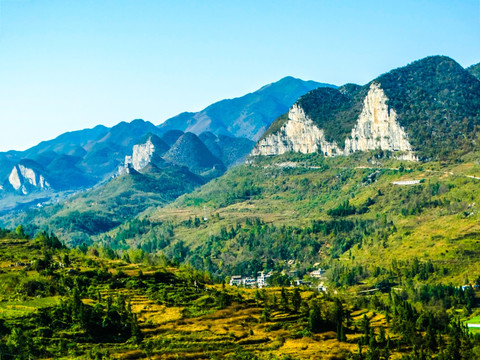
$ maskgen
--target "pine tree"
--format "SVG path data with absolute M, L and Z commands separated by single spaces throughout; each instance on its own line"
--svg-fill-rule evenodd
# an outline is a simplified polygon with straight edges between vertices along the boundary
M 315 302 L 310 309 L 309 318 L 309 328 L 311 332 L 316 333 L 317 333 L 323 330 L 324 321 L 323 321 L 321 313 L 321 309 L 319 305 Z
M 298 288 L 295 288 L 291 299 L 293 310 L 296 313 L 298 313 L 300 309 L 301 308 L 302 300 L 300 292 Z
M 284 287 L 282 287 L 281 292 L 280 304 L 281 308 L 284 312 L 288 312 L 289 310 L 289 305 L 288 296 L 286 291 Z

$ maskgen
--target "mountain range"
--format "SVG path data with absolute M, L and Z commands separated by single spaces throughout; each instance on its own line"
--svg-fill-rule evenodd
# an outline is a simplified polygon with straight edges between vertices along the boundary
M 202 127 L 215 122 L 196 117 L 178 130 L 138 120 L 109 129 L 103 127 L 62 135 L 62 141 L 43 143 L 27 157 L 15 152 L 0 154 L 5 179 L 1 202 L 23 198 L 22 208 L 41 203 L 32 210 L 0 214 L 0 292 L 4 319 L 0 321 L 0 355 L 27 357 L 147 358 L 152 357 L 174 358 L 285 359 L 472 359 L 480 357 L 479 325 L 480 247 L 480 95 L 479 64 L 465 69 L 447 56 L 431 56 L 381 75 L 366 84 L 316 88 L 296 98 L 254 143 L 250 138 L 225 134 L 225 126 Z M 52 176 L 54 169 L 71 167 L 63 180 Z M 78 188 L 65 186 L 63 194 L 55 189 L 76 179 Z M 82 177 L 92 183 L 82 186 Z
M 162 156 L 166 163 L 186 167 L 197 173 L 205 173 L 214 168 L 208 175 L 204 174 L 208 179 L 222 174 L 226 168 L 242 162 L 253 147 L 254 142 L 245 137 L 240 137 L 229 132 L 223 133 L 221 128 L 232 120 L 232 114 L 249 114 L 248 117 L 240 117 L 235 120 L 237 127 L 247 127 L 259 121 L 266 127 L 299 97 L 311 89 L 322 84 L 296 79 L 289 77 L 264 87 L 255 92 L 236 99 L 222 101 L 208 107 L 204 112 L 215 114 L 215 123 L 205 129 L 212 130 L 193 134 L 188 126 L 180 126 L 181 129 L 174 129 L 169 120 L 158 127 L 151 123 L 140 119 L 128 123 L 122 122 L 110 128 L 99 125 L 94 128 L 65 133 L 52 140 L 45 141 L 25 151 L 11 151 L 0 154 L 0 212 L 17 210 L 33 205 L 39 205 L 65 198 L 73 192 L 88 189 L 108 181 L 124 167 L 125 157 L 132 153 L 132 148 L 150 134 L 161 138 L 165 152 Z

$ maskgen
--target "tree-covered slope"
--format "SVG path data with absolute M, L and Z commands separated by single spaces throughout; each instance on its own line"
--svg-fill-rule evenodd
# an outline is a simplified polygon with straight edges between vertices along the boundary
M 459 289 L 452 286 L 434 285 L 421 286 L 418 290 L 407 288 L 368 296 L 344 292 L 320 292 L 304 285 L 294 287 L 280 286 L 252 289 L 216 284 L 208 273 L 197 271 L 189 265 L 179 265 L 162 257 L 144 253 L 138 249 L 119 251 L 97 246 L 69 249 L 56 237 L 47 233 L 39 233 L 33 238 L 26 237 L 21 226 L 14 231 L 0 229 L 0 354 L 3 359 L 129 359 L 133 358 L 263 360 L 343 359 L 430 358 L 468 360 L 477 358 L 480 348 L 478 339 L 463 325 L 463 321 L 476 322 L 478 309 L 477 293 L 473 288 Z M 396 272 L 428 268 L 418 262 L 409 267 L 397 263 Z M 286 276 L 274 276 L 271 283 L 284 281 Z
M 401 124 L 407 131 L 410 141 L 420 157 L 428 159 L 438 158 L 447 159 L 471 151 L 473 147 L 478 148 L 477 133 L 480 122 L 480 81 L 473 76 L 452 59 L 442 56 L 432 56 L 412 63 L 407 66 L 392 71 L 377 78 L 389 99 L 389 106 L 396 110 Z
M 202 174 L 216 169 L 222 172 L 225 168 L 221 160 L 214 156 L 200 139 L 195 134 L 188 132 L 186 132 L 176 141 L 164 156 L 164 159 L 174 164 L 181 166 L 185 166 L 193 172 L 197 174 Z
M 425 261 L 432 261 L 441 271 L 432 277 L 437 281 L 463 283 L 466 277 L 478 276 L 475 259 L 480 253 L 477 243 L 478 219 L 477 205 L 480 201 L 480 193 L 477 188 L 480 169 L 473 161 L 444 168 L 438 163 L 405 165 L 399 162 L 358 155 L 325 160 L 321 155 L 286 155 L 231 169 L 223 176 L 180 198 L 173 204 L 141 217 L 146 220 L 134 243 L 146 251 L 161 252 L 187 262 L 218 275 L 253 274 L 267 267 L 291 272 L 292 266 L 286 263 L 292 260 L 300 278 L 318 262 L 323 267 L 330 268 L 329 279 L 338 284 L 347 285 L 341 277 L 357 266 L 389 269 L 394 261 L 410 262 L 415 258 Z M 127 223 L 107 235 L 98 239 L 113 247 L 122 247 L 132 243 L 128 236 L 119 236 Z M 381 276 L 370 273 L 365 276 L 370 284 L 380 281 Z M 347 284 L 361 284 L 360 278 Z M 201 220 L 206 214 L 208 221 Z
M 478 79 L 480 80 L 480 63 L 473 65 L 467 68 L 468 71 L 474 76 Z
M 363 99 L 367 92 L 367 87 L 360 88 L 352 87 L 341 87 L 337 89 L 320 88 L 312 91 L 303 96 L 298 100 L 297 104 L 304 110 L 306 115 L 311 118 L 318 127 L 324 130 L 327 142 L 335 142 L 344 147 L 344 142 L 354 126 L 362 109 Z
M 62 237 L 71 245 L 77 245 L 83 242 L 91 243 L 91 236 L 108 231 L 149 208 L 163 206 L 186 192 L 190 192 L 196 187 L 204 183 L 203 179 L 195 175 L 185 168 L 170 166 L 160 168 L 150 165 L 139 172 L 132 170 L 127 174 L 118 177 L 101 186 L 79 194 L 61 203 L 47 206 L 14 216 L 4 215 L 4 223 L 12 225 L 15 221 L 26 224 L 26 229 L 32 233 L 40 229 L 54 232 Z

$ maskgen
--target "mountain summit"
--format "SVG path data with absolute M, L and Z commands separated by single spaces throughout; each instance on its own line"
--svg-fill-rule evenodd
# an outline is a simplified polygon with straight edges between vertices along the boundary
M 224 135 L 247 138 L 255 141 L 259 139 L 265 131 L 276 118 L 287 111 L 290 106 L 301 96 L 309 91 L 319 87 L 334 87 L 336 86 L 310 81 L 304 81 L 289 76 L 278 81 L 267 85 L 254 92 L 237 98 L 223 100 L 209 106 L 200 112 L 192 113 L 185 112 L 167 120 L 158 127 L 163 131 L 176 130 L 198 134 L 208 131 L 218 135 Z
M 357 151 L 378 150 L 396 152 L 396 157 L 411 160 L 423 160 L 452 158 L 472 150 L 477 138 L 475 129 L 480 125 L 480 81 L 453 60 L 444 56 L 432 56 L 414 62 L 404 67 L 393 70 L 379 77 L 362 87 L 357 85 L 348 84 L 337 89 L 327 88 L 318 88 L 304 95 L 290 108 L 289 112 L 275 121 L 254 148 L 251 155 L 275 155 L 291 151 L 304 153 L 321 152 L 326 156 L 347 155 Z
M 194 173 L 200 175 L 216 169 L 223 172 L 225 168 L 222 162 L 210 152 L 203 142 L 194 134 L 189 132 L 186 132 L 178 139 L 164 156 L 164 159 L 178 166 L 186 166 Z

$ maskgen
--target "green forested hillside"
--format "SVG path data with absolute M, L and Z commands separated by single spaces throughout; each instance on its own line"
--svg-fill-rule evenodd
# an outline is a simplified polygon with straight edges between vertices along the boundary
M 298 101 L 298 105 L 304 109 L 306 115 L 312 119 L 318 127 L 324 130 L 327 141 L 335 142 L 343 148 L 345 139 L 349 136 L 361 112 L 363 103 L 363 99 L 367 93 L 368 87 L 366 86 L 361 88 L 354 87 L 333 89 L 321 88 L 314 90 L 301 97 Z
M 478 79 L 480 80 L 480 63 L 473 65 L 467 68 L 468 71 L 474 76 Z
M 391 269 L 393 260 L 408 263 L 416 259 L 421 262 L 432 261 L 440 271 L 432 275 L 436 281 L 462 283 L 480 275 L 476 268 L 476 258 L 480 251 L 478 244 L 477 205 L 479 201 L 478 180 L 474 176 L 480 176 L 480 168 L 475 162 L 446 166 L 440 163 L 405 163 L 387 159 L 381 160 L 370 155 L 345 158 L 326 159 L 319 155 L 290 155 L 272 159 L 258 159 L 254 164 L 238 167 L 194 192 L 183 196 L 173 204 L 128 222 L 111 232 L 98 236 L 97 240 L 115 248 L 134 246 L 149 252 L 160 252 L 220 276 L 240 274 L 254 274 L 262 269 L 284 271 L 296 270 L 300 278 L 317 263 L 330 270 L 332 282 L 338 285 L 372 284 L 382 278 L 370 264 L 374 264 L 383 272 Z M 369 269 L 363 277 L 347 284 L 333 277 L 338 272 L 348 272 L 359 266 Z M 411 185 L 394 185 L 395 181 L 417 180 L 421 182 Z M 286 264 L 293 259 L 294 265 Z
M 419 156 L 428 159 L 451 159 L 471 151 L 473 146 L 478 147 L 477 131 L 480 124 L 480 81 L 450 58 L 442 56 L 432 56 L 412 63 L 407 66 L 394 70 L 377 78 L 389 99 L 389 105 L 397 111 L 400 124 L 406 129 L 412 144 Z
M 81 247 L 74 250 L 64 247 L 59 239 L 46 233 L 40 233 L 30 240 L 19 226 L 15 232 L 0 229 L 0 356 L 5 359 L 177 359 L 288 360 L 317 358 L 328 359 L 432 359 L 472 360 L 480 355 L 478 340 L 462 323 L 467 319 L 475 323 L 478 303 L 477 294 L 471 287 L 463 290 L 451 286 L 437 285 L 422 286 L 418 290 L 407 288 L 388 291 L 388 282 L 383 281 L 382 292 L 368 296 L 341 291 L 318 292 L 306 287 L 270 287 L 259 290 L 212 284 L 210 276 L 189 266 L 176 266 L 162 256 L 146 255 L 134 249 L 120 253 L 104 247 Z M 436 270 L 414 261 L 410 267 L 398 262 L 395 269 L 405 269 L 404 278 L 411 279 L 418 274 L 429 274 Z
M 77 246 L 83 243 L 90 244 L 93 236 L 110 230 L 151 207 L 162 206 L 172 201 L 183 193 L 192 191 L 196 187 L 202 185 L 204 180 L 184 168 L 169 166 L 162 168 L 150 165 L 138 172 L 132 169 L 130 173 L 118 177 L 97 188 L 79 194 L 64 202 L 30 211 L 25 213 L 6 215 L 3 222 L 8 226 L 13 226 L 18 222 L 25 224 L 26 231 L 33 233 L 38 230 L 51 231 L 62 237 L 70 246 Z

